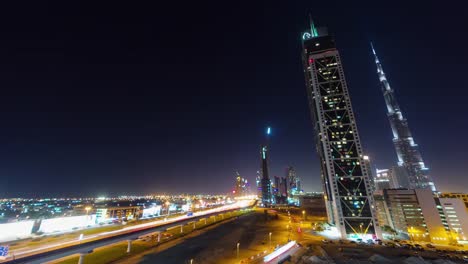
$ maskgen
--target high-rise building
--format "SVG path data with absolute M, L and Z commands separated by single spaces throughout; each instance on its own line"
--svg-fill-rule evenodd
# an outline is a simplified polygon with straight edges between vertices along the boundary
M 387 113 L 393 134 L 393 142 L 395 147 L 398 160 L 398 166 L 405 168 L 408 175 L 408 186 L 403 186 L 401 187 L 412 189 L 430 189 L 434 192 L 436 189 L 434 183 L 429 173 L 429 169 L 425 165 L 418 147 L 413 138 L 406 119 L 403 115 L 401 110 L 398 104 L 393 90 L 389 84 L 380 62 L 373 47 L 372 46 L 372 51 L 375 57 L 375 62 L 377 66 L 377 71 L 387 108 Z
M 409 180 L 408 171 L 405 167 L 397 165 L 394 165 L 389 171 L 389 176 L 390 184 L 392 188 L 408 188 L 409 185 L 410 187 Z
M 278 176 L 274 176 L 274 182 L 272 186 L 273 194 L 275 196 L 279 196 L 280 190 L 279 191 L 280 187 L 280 177 Z
M 235 196 L 239 196 L 241 195 L 242 187 L 242 180 L 243 180 L 241 176 L 240 176 L 238 172 L 236 172 L 235 188 L 234 189 L 233 194 L 237 195 Z
M 237 172 L 236 171 L 236 176 L 235 187 L 233 191 L 233 194 L 237 196 L 241 196 L 246 195 L 249 193 L 248 187 L 249 189 L 249 184 L 247 180 L 247 179 L 241 177 L 239 173 Z
M 289 166 L 286 171 L 286 176 L 288 183 L 288 194 L 291 195 L 295 194 L 300 192 L 301 190 L 300 178 L 298 177 L 297 176 L 295 168 L 293 166 Z
M 376 217 L 378 221 L 380 226 L 384 229 L 384 227 L 393 227 L 392 222 L 390 218 L 390 215 L 388 211 L 388 207 L 386 206 L 384 197 L 383 192 L 383 190 L 379 190 L 377 189 L 374 193 L 374 199 L 377 215 L 376 213 Z
M 279 194 L 284 198 L 282 199 L 287 200 L 288 194 L 288 182 L 287 177 L 281 177 L 279 192 Z
M 257 171 L 256 176 L 256 192 L 257 196 L 261 198 L 262 196 L 261 180 L 262 178 L 260 171 Z
M 374 179 L 375 188 L 376 190 L 380 190 L 394 188 L 390 183 L 390 176 L 391 170 L 387 169 L 376 169 L 376 176 Z
M 287 188 L 288 188 L 287 178 L 285 177 L 274 176 L 274 185 L 272 186 L 274 199 L 275 204 L 287 204 L 288 200 L 288 192 Z
M 266 142 L 261 148 L 261 166 L 262 178 L 261 180 L 262 202 L 264 206 L 268 206 L 272 204 L 273 203 L 272 188 L 271 180 L 269 176 L 269 136 L 272 130 L 268 127 L 267 129 Z
M 310 32 L 303 33 L 303 50 L 302 54 L 309 104 L 315 130 L 316 146 L 319 155 L 321 167 L 321 173 L 327 210 L 328 221 L 335 225 L 343 238 L 361 237 L 365 239 L 370 238 L 380 237 L 380 229 L 376 220 L 374 204 L 367 168 L 364 164 L 363 154 L 349 94 L 339 53 L 335 46 L 334 38 L 328 35 L 325 29 L 316 29 L 312 22 Z
M 368 173 L 369 183 L 370 181 L 371 192 L 372 194 L 375 190 L 375 184 L 374 179 L 375 181 L 375 176 L 373 172 L 374 171 L 372 168 L 371 162 L 369 156 L 365 155 L 363 157 L 363 165 L 366 169 Z

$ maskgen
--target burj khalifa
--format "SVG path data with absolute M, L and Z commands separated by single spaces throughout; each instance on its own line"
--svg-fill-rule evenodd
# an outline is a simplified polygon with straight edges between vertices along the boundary
M 394 91 L 389 84 L 380 62 L 371 43 L 372 51 L 375 57 L 375 62 L 377 66 L 377 71 L 385 101 L 387 108 L 387 113 L 393 134 L 393 140 L 398 160 L 398 166 L 405 171 L 408 179 L 398 187 L 402 187 L 412 189 L 431 189 L 432 191 L 436 191 L 434 183 L 430 175 L 429 170 L 425 165 L 418 147 L 415 143 L 408 125 L 408 121 L 403 115 L 395 97 Z

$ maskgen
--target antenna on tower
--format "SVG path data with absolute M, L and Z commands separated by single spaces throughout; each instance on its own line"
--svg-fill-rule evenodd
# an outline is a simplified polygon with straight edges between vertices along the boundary
M 311 15 L 309 12 L 309 18 L 310 28 L 311 36 L 313 37 L 317 37 L 318 35 L 317 29 L 316 29 Z
M 373 54 L 376 55 L 376 53 L 374 49 L 373 44 L 371 41 L 370 44 Z

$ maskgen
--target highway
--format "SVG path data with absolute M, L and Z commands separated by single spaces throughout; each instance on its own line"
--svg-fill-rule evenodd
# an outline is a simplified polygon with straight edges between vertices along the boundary
M 14 260 L 12 256 L 0 263 L 43 263 L 55 260 L 75 254 L 86 254 L 91 252 L 97 248 L 124 241 L 131 241 L 151 234 L 157 232 L 161 232 L 172 227 L 189 224 L 189 223 L 214 216 L 218 214 L 225 213 L 254 205 L 254 201 L 240 201 L 234 204 L 225 206 L 196 213 L 192 216 L 181 216 L 167 220 L 160 220 L 127 227 L 118 230 L 87 236 L 80 240 L 49 244 L 42 247 L 31 249 L 24 249 L 14 252 Z

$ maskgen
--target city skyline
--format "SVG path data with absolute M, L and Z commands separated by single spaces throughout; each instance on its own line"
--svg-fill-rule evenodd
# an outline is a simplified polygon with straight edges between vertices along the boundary
M 307 21 L 306 16 L 309 11 L 336 36 L 343 60 L 364 151 L 370 156 L 374 167 L 388 168 L 396 162 L 384 103 L 368 43 L 373 42 L 411 127 L 437 186 L 440 191 L 462 191 L 468 187 L 463 178 L 467 171 L 462 155 L 467 146 L 452 136 L 455 130 L 466 128 L 464 101 L 466 80 L 448 80 L 444 76 L 462 75 L 467 67 L 462 63 L 468 56 L 468 52 L 461 48 L 457 54 L 445 54 L 453 45 L 464 47 L 468 40 L 462 35 L 456 43 L 433 42 L 429 33 L 444 27 L 438 22 L 442 16 L 452 27 L 443 29 L 450 35 L 463 30 L 462 23 L 448 14 L 464 8 L 421 6 L 409 2 L 378 16 L 370 3 L 348 6 L 353 12 L 343 12 L 342 16 L 329 16 L 333 4 L 314 5 L 298 2 L 285 7 L 280 4 L 239 6 L 227 13 L 218 14 L 215 6 L 208 5 L 202 15 L 169 7 L 166 15 L 139 9 L 98 6 L 93 10 L 78 7 L 59 11 L 63 6 L 31 6 L 22 17 L 3 16 L 13 26 L 3 32 L 0 56 L 3 65 L 0 75 L 5 91 L 1 96 L 0 173 L 8 181 L 0 186 L 0 193 L 3 197 L 89 196 L 159 193 L 228 193 L 232 187 L 232 172 L 237 170 L 252 183 L 259 168 L 259 149 L 266 126 L 273 126 L 270 177 L 284 176 L 284 169 L 293 165 L 305 191 L 321 191 L 318 161 L 316 157 L 300 59 L 301 41 L 298 37 Z M 459 65 L 449 71 L 436 65 Z M 449 87 L 456 89 L 456 93 L 440 94 Z

